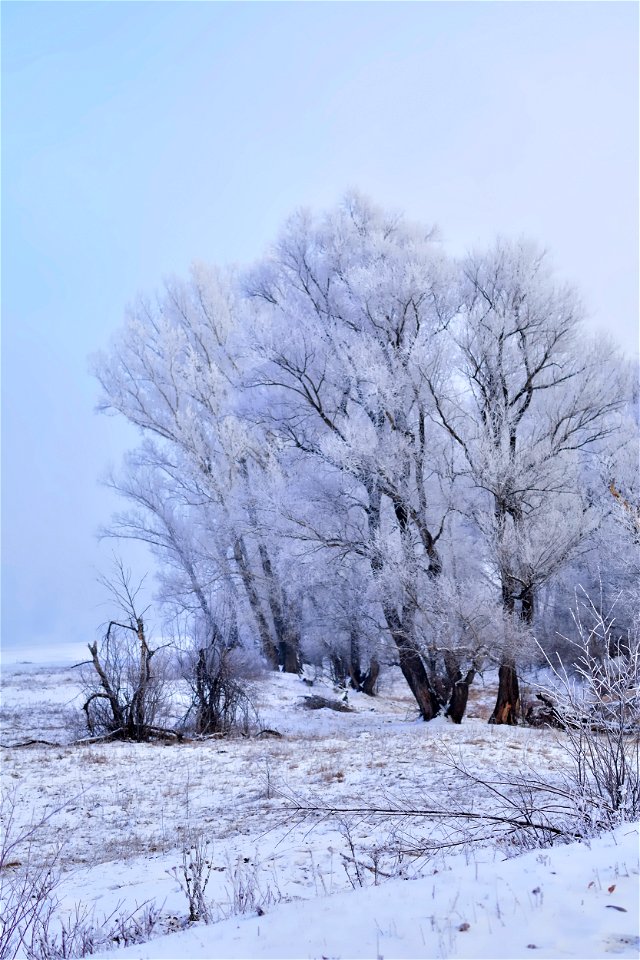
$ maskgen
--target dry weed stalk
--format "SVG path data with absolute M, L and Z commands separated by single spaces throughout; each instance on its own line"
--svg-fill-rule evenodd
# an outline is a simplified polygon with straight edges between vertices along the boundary
M 196 922 L 201 920 L 207 923 L 211 922 L 214 918 L 211 906 L 205 895 L 213 867 L 212 862 L 213 847 L 211 842 L 198 833 L 191 837 L 189 843 L 182 849 L 182 862 L 180 867 L 175 867 L 167 872 L 177 880 L 181 889 L 187 898 L 189 909 L 189 922 Z

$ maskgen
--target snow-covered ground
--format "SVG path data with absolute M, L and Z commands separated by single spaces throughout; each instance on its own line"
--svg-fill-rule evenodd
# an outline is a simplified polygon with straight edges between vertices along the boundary
M 636 956 L 638 952 L 638 828 L 629 826 L 585 845 L 575 844 L 527 854 L 509 861 L 479 852 L 469 863 L 463 857 L 451 858 L 445 867 L 413 881 L 389 880 L 383 885 L 316 898 L 311 903 L 280 903 L 260 917 L 233 917 L 211 926 L 201 926 L 122 951 L 122 957 L 139 958 L 347 958 L 399 958 L 440 957 L 478 958 L 601 958 L 609 955 Z
M 337 698 L 330 686 L 317 681 L 311 691 L 296 677 L 272 674 L 254 683 L 262 726 L 282 735 L 178 744 L 124 744 L 70 745 L 69 718 L 78 705 L 77 672 L 60 666 L 2 665 L 2 787 L 13 794 L 18 825 L 52 814 L 32 842 L 31 862 L 43 861 L 59 846 L 61 909 L 80 903 L 95 911 L 95 919 L 154 901 L 161 914 L 151 942 L 108 953 L 112 956 L 157 958 L 360 957 L 597 957 L 638 955 L 638 829 L 630 825 L 591 842 L 522 852 L 502 842 L 435 851 L 430 844 L 446 836 L 430 817 L 411 818 L 363 813 L 330 815 L 328 808 L 486 809 L 491 799 L 450 766 L 461 758 L 470 770 L 488 776 L 529 767 L 560 775 L 565 761 L 561 742 L 551 731 L 487 726 L 493 688 L 474 687 L 468 717 L 460 727 L 439 719 L 427 725 L 416 721 L 411 699 L 400 677 L 386 677 L 378 699 L 349 694 L 353 714 L 304 710 L 301 699 L 313 692 Z M 183 847 L 204 841 L 211 868 L 206 894 L 214 923 L 187 924 L 188 902 L 180 887 Z M 60 745 L 15 746 L 33 738 Z M 292 806 L 315 808 L 296 814 Z

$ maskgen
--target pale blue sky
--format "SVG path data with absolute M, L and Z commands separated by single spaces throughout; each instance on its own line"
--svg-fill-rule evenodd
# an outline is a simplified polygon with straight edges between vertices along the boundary
M 107 564 L 112 546 L 95 542 L 95 531 L 116 505 L 96 480 L 132 439 L 116 422 L 92 413 L 98 391 L 88 372 L 87 355 L 107 344 L 127 301 L 173 272 L 184 273 L 192 259 L 245 262 L 259 255 L 287 215 L 299 205 L 327 206 L 352 185 L 415 218 L 437 223 L 453 253 L 500 233 L 529 235 L 551 248 L 560 272 L 579 285 L 594 325 L 611 332 L 629 352 L 638 347 L 638 6 L 632 2 L 217 3 L 29 2 L 2 3 L 2 643 L 5 654 L 45 647 L 51 654 L 94 638 L 95 626 L 108 615 L 94 577 Z

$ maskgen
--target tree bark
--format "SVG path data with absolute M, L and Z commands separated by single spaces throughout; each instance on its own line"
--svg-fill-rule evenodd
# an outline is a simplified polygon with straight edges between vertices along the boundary
M 390 632 L 398 650 L 400 667 L 403 674 L 416 700 L 422 719 L 428 721 L 434 718 L 440 711 L 440 704 L 432 688 L 420 654 L 414 641 L 410 636 L 395 608 L 387 603 L 383 603 L 383 610 Z
M 131 712 L 130 723 L 132 723 L 134 739 L 140 741 L 146 738 L 147 715 L 146 717 L 148 683 L 151 677 L 150 662 L 152 653 L 148 646 L 145 635 L 143 620 L 138 617 L 136 621 L 136 630 L 139 646 L 139 676 L 138 687 L 134 695 Z
M 520 711 L 520 697 L 518 679 L 513 659 L 504 655 L 499 669 L 499 683 L 496 703 L 488 723 L 495 724 L 517 725 Z M 502 577 L 502 600 L 505 611 L 510 615 L 515 615 L 514 580 L 504 571 Z M 523 595 L 520 618 L 530 623 L 533 616 L 533 592 L 529 591 L 526 603 Z
M 470 685 L 475 677 L 475 671 L 472 667 L 464 678 L 460 672 L 453 685 L 449 701 L 445 715 L 457 724 L 461 724 L 467 705 Z
M 97 642 L 89 643 L 88 648 L 91 654 L 93 665 L 99 677 L 104 693 L 95 693 L 88 699 L 83 708 L 87 716 L 87 724 L 90 733 L 93 733 L 93 725 L 90 718 L 89 711 L 89 707 L 92 700 L 101 697 L 108 700 L 112 711 L 114 727 L 116 729 L 123 729 L 125 725 L 125 720 L 117 693 L 113 688 L 107 675 L 99 659 Z M 111 623 L 108 628 L 111 629 Z
M 368 671 L 362 679 L 360 688 L 362 692 L 369 696 L 375 696 L 375 689 L 380 671 L 380 664 L 376 658 L 372 658 L 370 662 L 369 669 Z
M 358 632 L 355 628 L 350 630 L 349 659 L 348 670 L 352 689 L 362 692 L 370 696 L 375 696 L 375 688 L 380 670 L 380 665 L 375 656 L 371 658 L 368 671 L 363 674 L 361 663 L 361 653 Z
M 283 638 L 279 644 L 279 659 L 280 665 L 284 673 L 299 673 L 301 666 L 301 661 L 299 649 L 299 643 L 297 637 L 292 637 L 291 632 L 285 629 Z
M 520 697 L 518 680 L 514 662 L 507 660 L 502 663 L 499 669 L 499 686 L 496 704 L 493 712 L 489 720 L 489 724 L 498 724 L 517 725 L 520 708 Z
M 422 719 L 428 721 L 434 718 L 440 711 L 440 704 L 436 695 L 432 688 L 421 656 L 412 634 L 411 624 L 407 624 L 408 614 L 405 609 L 401 618 L 394 605 L 384 599 L 381 604 L 388 628 L 398 650 L 400 668 L 416 700 Z M 368 522 L 370 536 L 373 544 L 380 528 L 381 510 L 381 497 L 379 488 L 373 479 L 365 483 L 369 497 Z M 405 540 L 407 515 L 402 504 L 397 501 L 393 503 L 397 519 L 400 524 L 401 537 Z M 378 577 L 383 567 L 383 560 L 376 548 L 371 554 L 370 563 L 374 578 Z
M 277 657 L 277 664 L 285 673 L 298 673 L 301 667 L 300 648 L 300 639 L 288 615 L 287 605 L 274 571 L 270 556 L 262 536 L 254 501 L 249 492 L 247 504 L 247 513 L 256 537 L 259 558 L 267 590 L 267 601 L 271 614 L 275 632 L 275 646 Z M 250 486 L 247 462 L 243 459 L 239 464 L 244 477 L 248 492 Z
M 267 599 L 274 626 L 276 641 L 276 648 L 278 655 L 278 664 L 284 672 L 297 673 L 300 667 L 298 650 L 299 644 L 290 628 L 273 571 L 269 554 L 261 540 L 258 544 L 258 552 L 267 589 Z
M 534 590 L 532 586 L 528 586 L 522 591 L 521 598 L 521 618 L 525 623 L 530 624 L 533 622 L 535 607 L 535 603 Z
M 238 566 L 252 612 L 256 620 L 262 653 L 272 669 L 276 669 L 278 665 L 278 653 L 273 643 L 267 621 L 263 611 L 246 555 L 246 551 L 241 538 L 237 538 L 234 544 L 234 557 Z
M 354 690 L 360 691 L 362 688 L 362 674 L 360 660 L 360 648 L 357 630 L 352 628 L 350 631 L 349 654 L 349 672 L 351 685 Z

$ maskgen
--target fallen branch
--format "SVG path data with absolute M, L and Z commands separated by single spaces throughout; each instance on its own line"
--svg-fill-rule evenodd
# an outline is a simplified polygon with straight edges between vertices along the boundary
M 40 739 L 31 739 L 26 741 L 9 744 L 1 743 L 0 746 L 5 749 L 10 749 L 27 747 L 35 745 L 43 745 L 53 747 L 61 747 L 66 745 L 56 742 L 52 742 Z
M 327 708 L 339 712 L 353 712 L 352 708 L 347 704 L 340 701 L 333 700 L 317 695 L 303 697 L 303 707 L 312 710 Z
M 353 864 L 358 869 L 362 868 L 367 870 L 376 876 L 380 876 L 386 879 L 393 879 L 394 874 L 389 873 L 382 870 L 376 865 L 369 864 L 341 852 L 340 855 L 344 861 Z
M 487 813 L 477 813 L 470 811 L 445 810 L 426 808 L 374 807 L 340 807 L 309 804 L 294 801 L 289 808 L 292 812 L 305 815 L 313 813 L 323 813 L 328 816 L 339 815 L 354 815 L 361 816 L 368 815 L 399 818 L 422 817 L 446 821 L 451 819 L 456 820 L 475 821 L 505 825 L 515 829 L 521 829 L 548 832 L 556 836 L 566 836 L 566 829 L 556 827 L 548 823 L 538 823 L 527 818 L 513 817 Z
M 73 741 L 68 745 L 88 745 L 116 740 L 121 740 L 124 742 L 140 742 L 131 737 L 124 735 L 124 730 L 122 728 L 100 735 L 82 738 Z M 188 740 L 182 732 L 173 730 L 167 728 L 149 727 L 147 730 L 148 737 L 152 739 L 166 739 L 181 742 Z
M 104 734 L 88 737 L 81 738 L 73 741 L 71 745 L 89 745 L 97 743 L 106 742 L 116 739 L 123 733 L 122 729 L 118 729 Z

